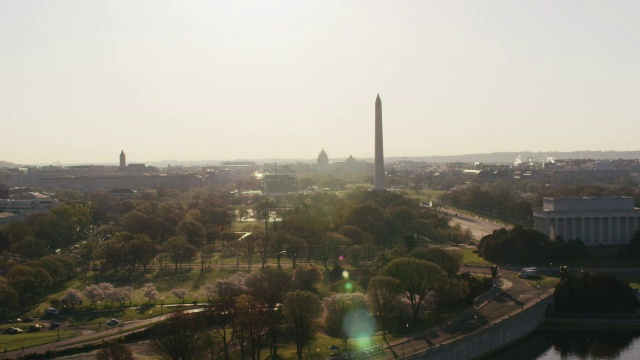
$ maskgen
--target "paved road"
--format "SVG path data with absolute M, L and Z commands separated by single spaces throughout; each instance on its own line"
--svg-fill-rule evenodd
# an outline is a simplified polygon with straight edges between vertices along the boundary
M 103 340 L 113 339 L 117 339 L 130 332 L 134 331 L 138 331 L 151 324 L 163 320 L 167 315 L 153 317 L 148 320 L 140 320 L 127 322 L 120 326 L 113 326 L 111 327 L 103 326 L 100 331 L 85 331 L 80 335 L 54 342 L 27 348 L 24 350 L 17 350 L 5 352 L 0 352 L 0 359 L 15 359 L 20 356 L 33 353 L 37 353 L 42 354 L 48 351 L 56 351 L 71 348 L 78 347 L 86 343 L 97 343 Z M 154 312 L 160 313 L 159 306 Z M 45 322 L 38 322 L 44 325 Z
M 385 358 L 390 359 L 408 356 L 424 351 L 429 348 L 467 334 L 471 333 L 515 312 L 521 311 L 522 308 L 535 301 L 540 297 L 551 296 L 555 284 L 550 284 L 542 288 L 532 287 L 525 281 L 521 279 L 512 271 L 501 272 L 505 280 L 502 289 L 497 289 L 487 302 L 467 308 L 464 313 L 451 321 L 437 328 L 430 329 L 422 333 L 409 333 L 406 339 L 393 343 L 391 348 L 384 350 Z
M 483 236 L 489 234 L 495 230 L 500 228 L 505 227 L 509 228 L 509 226 L 490 221 L 482 218 L 468 215 L 460 213 L 442 207 L 442 210 L 450 215 L 453 222 L 455 222 L 461 225 L 463 229 L 470 229 L 473 235 L 476 240 L 480 240 Z

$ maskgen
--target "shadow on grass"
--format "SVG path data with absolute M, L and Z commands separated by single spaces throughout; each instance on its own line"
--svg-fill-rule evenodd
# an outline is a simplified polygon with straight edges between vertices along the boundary
M 171 269 L 172 270 L 167 269 L 154 273 L 152 277 L 153 281 L 156 285 L 157 289 L 164 292 L 178 287 L 183 287 L 185 283 L 188 283 L 192 278 L 190 275 L 193 269 L 189 268 L 184 268 L 182 269 L 178 268 L 177 270 Z
M 142 270 L 134 267 L 121 269 L 117 272 L 111 271 L 105 271 L 94 274 L 94 283 L 107 282 L 111 283 L 116 287 L 130 286 L 134 288 L 138 288 L 149 281 L 148 280 Z

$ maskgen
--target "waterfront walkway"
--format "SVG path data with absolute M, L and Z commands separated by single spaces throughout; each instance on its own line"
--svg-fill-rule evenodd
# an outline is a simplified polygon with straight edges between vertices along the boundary
M 384 359 L 409 358 L 428 349 L 464 336 L 491 325 L 512 314 L 523 310 L 541 298 L 551 295 L 555 284 L 540 288 L 531 286 L 523 280 L 512 275 L 507 278 L 503 279 L 501 287 L 484 294 L 474 305 L 465 309 L 464 313 L 441 325 L 423 332 L 415 333 L 408 333 L 405 339 L 396 341 L 389 344 L 390 346 L 384 349 Z

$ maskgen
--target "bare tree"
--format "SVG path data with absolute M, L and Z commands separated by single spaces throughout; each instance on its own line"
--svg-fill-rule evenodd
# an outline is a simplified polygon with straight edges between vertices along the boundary
M 245 282 L 248 292 L 254 299 L 260 303 L 263 309 L 265 309 L 269 322 L 269 342 L 271 355 L 277 355 L 277 333 L 279 324 L 281 321 L 281 310 L 279 306 L 282 302 L 285 294 L 290 290 L 292 281 L 291 274 L 279 269 L 266 268 L 258 272 L 253 272 L 247 276 Z
M 381 323 L 383 339 L 386 339 L 386 332 L 389 328 L 391 319 L 398 313 L 399 303 L 399 297 L 402 293 L 402 289 L 399 281 L 391 277 L 379 275 L 371 279 L 368 286 L 367 297 L 370 308 Z
M 283 309 L 285 318 L 294 332 L 296 343 L 296 352 L 298 360 L 302 360 L 303 349 L 308 346 L 313 339 L 316 332 L 315 326 L 315 321 L 322 311 L 321 303 L 317 296 L 307 291 L 296 291 L 287 293 L 284 297 Z
M 205 353 L 205 348 L 207 335 L 205 331 L 205 327 L 201 317 L 197 315 L 187 314 L 181 311 L 177 311 L 168 316 L 166 321 L 154 326 L 149 347 L 151 352 L 161 359 L 172 360 L 197 360 L 202 359 Z
M 96 356 L 96 360 L 134 360 L 133 352 L 130 348 L 116 341 L 108 341 L 103 344 L 101 349 L 97 352 Z

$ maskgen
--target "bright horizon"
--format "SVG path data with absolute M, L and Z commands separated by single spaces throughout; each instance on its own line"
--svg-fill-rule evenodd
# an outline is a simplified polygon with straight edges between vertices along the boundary
M 315 159 L 323 147 L 331 159 L 373 158 L 374 104 L 378 92 L 382 100 L 385 158 L 527 151 L 632 151 L 640 148 L 636 145 L 640 86 L 640 24 L 636 19 L 640 6 L 637 1 L 482 1 L 333 1 L 126 1 L 62 0 L 58 1 L 0 1 L 0 117 L 1 123 L 0 160 L 23 164 L 70 163 L 115 163 L 122 148 L 130 161 L 268 159 Z

